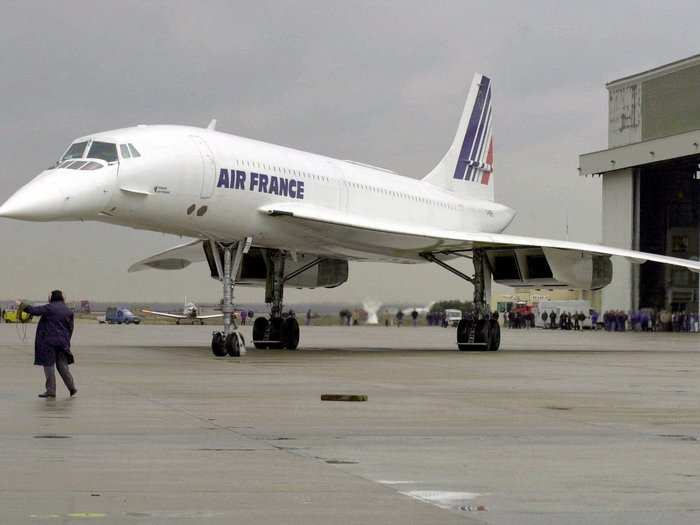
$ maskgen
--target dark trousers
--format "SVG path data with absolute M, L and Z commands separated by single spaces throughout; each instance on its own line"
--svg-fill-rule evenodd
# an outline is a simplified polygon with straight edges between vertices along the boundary
M 70 392 L 74 392 L 75 390 L 74 380 L 70 371 L 69 368 L 67 355 L 61 351 L 56 351 L 56 358 L 55 369 L 54 366 L 43 366 L 46 378 L 46 393 L 56 396 L 56 381 L 55 370 L 57 369 L 66 387 Z

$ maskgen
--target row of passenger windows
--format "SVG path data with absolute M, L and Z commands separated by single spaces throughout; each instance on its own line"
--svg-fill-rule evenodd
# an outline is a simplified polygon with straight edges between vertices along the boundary
M 112 143 L 97 141 L 85 141 L 72 144 L 60 160 L 62 161 L 86 158 L 99 159 L 109 162 L 115 162 L 119 160 L 116 143 Z M 126 159 L 134 157 L 140 157 L 140 154 L 133 145 L 134 144 L 120 144 L 119 149 L 121 153 L 121 158 Z
M 426 198 L 380 187 L 370 185 L 351 182 L 348 185 L 355 188 L 376 193 L 394 196 L 406 200 L 410 200 L 415 202 L 419 202 L 448 209 L 457 210 L 457 206 L 447 203 Z
M 282 167 L 270 164 L 253 161 L 242 160 L 238 162 L 241 167 L 253 168 L 261 170 L 265 170 L 270 173 L 277 173 L 289 175 L 291 176 L 306 177 L 313 180 L 326 181 L 330 181 L 329 177 L 295 169 Z
M 458 206 L 447 203 L 433 200 L 405 193 L 369 185 L 351 182 L 346 184 L 350 187 L 383 194 L 432 205 L 441 207 L 446 209 L 457 210 Z M 258 169 L 290 175 L 303 177 L 307 177 L 314 180 L 331 181 L 329 177 L 294 169 L 281 167 L 265 163 L 243 160 L 238 163 L 245 167 Z

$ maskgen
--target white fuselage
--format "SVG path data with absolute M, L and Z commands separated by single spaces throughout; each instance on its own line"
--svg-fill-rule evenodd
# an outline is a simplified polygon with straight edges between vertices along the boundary
M 120 158 L 111 162 L 98 161 L 103 167 L 93 170 L 57 168 L 43 172 L 13 196 L 6 206 L 31 206 L 32 220 L 96 220 L 113 224 L 191 237 L 231 240 L 252 237 L 256 246 L 358 259 L 420 262 L 419 258 L 403 259 L 391 251 L 351 236 L 313 231 L 283 223 L 258 211 L 262 206 L 292 202 L 334 211 L 345 216 L 417 228 L 430 226 L 449 231 L 500 233 L 514 218 L 511 208 L 486 200 L 460 199 L 455 194 L 426 182 L 401 176 L 385 170 L 304 152 L 202 128 L 157 125 L 133 127 L 90 135 L 75 141 L 116 143 Z M 126 156 L 120 145 L 133 144 L 141 156 Z M 90 158 L 87 148 L 82 160 Z

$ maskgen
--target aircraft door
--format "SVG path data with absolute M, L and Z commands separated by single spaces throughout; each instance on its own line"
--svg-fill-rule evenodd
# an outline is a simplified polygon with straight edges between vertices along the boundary
M 216 183 L 216 163 L 214 155 L 207 143 L 200 136 L 190 136 L 190 140 L 194 143 L 200 155 L 201 163 L 201 180 L 200 197 L 204 199 L 210 198 L 213 194 Z
M 347 211 L 348 197 L 348 188 L 344 172 L 340 164 L 329 160 L 329 163 L 332 171 L 336 176 L 335 184 L 337 188 L 338 202 L 338 209 L 342 211 Z

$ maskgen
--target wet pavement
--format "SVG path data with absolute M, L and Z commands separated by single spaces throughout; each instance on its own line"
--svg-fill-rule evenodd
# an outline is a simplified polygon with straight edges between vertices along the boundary
M 574 523 L 699 523 L 700 517 L 700 337 L 689 334 L 620 334 L 506 330 L 501 353 L 457 353 L 453 348 L 454 331 L 437 328 L 302 327 L 302 351 L 251 351 L 243 358 L 214 358 L 207 348 L 211 326 L 102 326 L 86 322 L 76 325 L 74 374 L 80 391 L 72 400 L 60 386 L 57 400 L 39 400 L 43 371 L 31 365 L 33 325 L 23 343 L 14 325 L 0 325 L 0 523 L 362 523 L 490 523 L 497 524 Z M 322 394 L 367 394 L 365 402 L 320 401 Z

